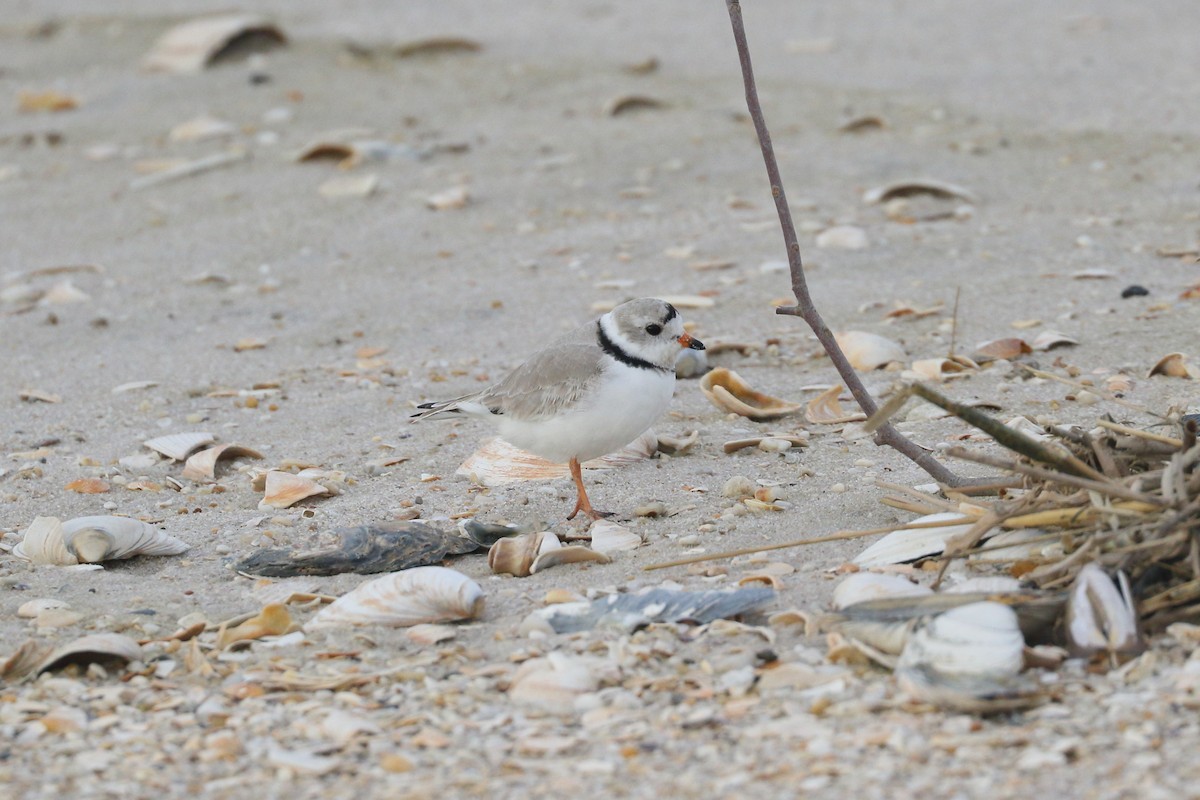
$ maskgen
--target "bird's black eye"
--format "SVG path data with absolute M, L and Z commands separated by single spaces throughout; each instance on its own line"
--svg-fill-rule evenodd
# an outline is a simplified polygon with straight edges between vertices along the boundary
M 663 330 L 662 326 L 654 323 L 646 326 L 645 331 L 652 336 L 656 336 L 660 334 Z

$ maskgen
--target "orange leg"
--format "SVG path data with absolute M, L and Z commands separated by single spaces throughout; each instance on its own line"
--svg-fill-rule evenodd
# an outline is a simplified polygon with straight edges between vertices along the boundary
M 586 492 L 582 478 L 581 466 L 577 458 L 572 458 L 569 463 L 570 470 L 577 488 L 577 501 L 575 507 L 567 519 L 573 519 L 581 510 L 593 520 L 611 516 L 613 512 L 604 512 L 595 510 L 592 506 Z

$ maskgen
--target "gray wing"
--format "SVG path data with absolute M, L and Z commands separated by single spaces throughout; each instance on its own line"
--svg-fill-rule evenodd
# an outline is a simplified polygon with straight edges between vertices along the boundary
M 476 401 L 497 413 L 508 414 L 521 419 L 537 419 L 553 416 L 576 405 L 601 376 L 604 366 L 602 351 L 593 344 L 566 340 L 559 341 L 537 353 L 497 384 L 480 395 Z

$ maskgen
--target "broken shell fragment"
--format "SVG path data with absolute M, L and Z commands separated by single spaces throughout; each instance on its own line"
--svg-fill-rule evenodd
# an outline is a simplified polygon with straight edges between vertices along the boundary
M 746 448 L 755 447 L 765 452 L 784 452 L 792 448 L 807 447 L 809 443 L 808 437 L 804 435 L 770 434 L 764 436 L 754 437 L 726 442 L 723 446 L 723 451 L 728 454 L 733 453 Z
M 237 131 L 236 127 L 230 123 L 207 115 L 202 115 L 175 126 L 168 132 L 168 140 L 172 142 L 183 142 L 200 141 L 231 136 Z
M 591 562 L 605 564 L 611 563 L 611 557 L 604 553 L 579 545 L 565 547 L 553 548 L 546 552 L 540 553 L 535 559 L 530 568 L 530 574 L 535 574 L 546 569 L 563 564 Z
M 13 555 L 37 564 L 71 565 L 132 558 L 139 555 L 157 556 L 176 555 L 189 549 L 189 545 L 149 524 L 132 518 L 111 516 L 88 516 L 73 519 L 64 523 L 53 517 L 38 517 L 28 529 L 22 541 L 13 550 Z
M 1193 379 L 1197 377 L 1197 370 L 1187 363 L 1187 357 L 1182 353 L 1177 352 L 1168 354 L 1159 360 L 1148 373 L 1146 377 L 1152 377 L 1156 375 L 1164 375 L 1170 377 Z
M 252 14 L 225 14 L 194 19 L 174 26 L 158 39 L 141 63 L 147 71 L 159 71 L 175 73 L 197 73 L 221 58 L 231 58 L 236 54 L 259 51 L 286 43 L 286 38 L 280 29 L 264 17 Z
M 657 442 L 657 451 L 673 456 L 681 456 L 687 454 L 699 439 L 699 430 L 692 430 L 682 436 L 677 437 L 669 436 L 659 436 Z
M 622 95 L 610 99 L 604 106 L 603 111 L 604 115 L 613 117 L 634 111 L 643 110 L 655 110 L 665 108 L 667 104 L 662 101 L 652 97 L 641 95 Z
M 1118 583 L 1114 582 L 1101 567 L 1093 562 L 1080 569 L 1070 593 L 1066 613 L 1067 646 L 1075 655 L 1089 655 L 1105 652 L 1115 659 L 1135 655 L 1145 649 L 1138 630 L 1138 614 L 1131 593 L 1128 581 L 1123 572 L 1118 572 Z
M 1057 331 L 1051 330 L 1047 330 L 1039 334 L 1030 345 L 1033 351 L 1048 351 L 1057 347 L 1078 344 L 1078 340 Z
M 862 228 L 851 225 L 839 225 L 828 228 L 816 236 L 815 243 L 818 248 L 827 249 L 859 250 L 869 247 L 869 240 L 866 233 Z
M 186 432 L 167 435 L 150 439 L 143 442 L 144 446 L 149 448 L 176 461 L 186 461 L 190 455 L 199 449 L 215 443 L 216 439 L 213 434 L 205 432 Z
M 280 470 L 268 470 L 265 475 L 264 497 L 259 504 L 259 509 L 285 509 L 306 498 L 315 496 L 328 495 L 333 493 L 328 487 L 312 479 Z
M 961 519 L 964 524 L 919 528 L 914 527 L 892 531 L 873 544 L 853 559 L 853 563 L 863 567 L 877 567 L 914 561 L 925 557 L 942 554 L 948 540 L 970 529 L 974 523 L 973 518 L 954 512 L 941 512 L 917 518 L 907 525 L 913 526 L 925 523 L 944 523 Z
M 461 573 L 447 568 L 430 566 L 410 569 L 386 575 L 364 584 L 339 598 L 316 615 L 308 627 L 381 624 L 396 627 L 409 627 L 423 623 L 438 623 L 477 618 L 482 614 L 484 606 L 483 591 L 477 583 Z
M 537 480 L 549 480 L 570 477 L 570 472 L 566 464 L 552 462 L 518 448 L 498 437 L 488 440 L 456 470 L 456 475 L 466 477 L 490 488 L 520 481 Z M 584 470 L 609 469 L 646 460 L 656 452 L 657 438 L 653 431 L 646 431 L 637 439 L 616 452 L 582 463 Z
M 839 383 L 822 392 L 808 403 L 805 409 L 805 419 L 809 422 L 815 424 L 840 424 L 865 420 L 867 416 L 860 411 L 848 412 L 840 405 L 839 398 L 845 388 Z
M 852 367 L 859 370 L 872 370 L 885 366 L 890 363 L 905 360 L 905 350 L 897 343 L 880 335 L 862 331 L 848 331 L 835 334 L 836 340 Z
M 426 38 L 404 43 L 396 46 L 393 52 L 394 56 L 399 59 L 449 54 L 460 54 L 480 52 L 483 46 L 477 41 L 462 37 L 444 36 Z
M 756 391 L 736 373 L 725 368 L 716 368 L 706 374 L 700 381 L 700 387 L 708 399 L 719 409 L 760 421 L 773 420 L 801 411 L 802 404 L 788 402 Z
M 574 700 L 579 695 L 594 691 L 599 687 L 599 679 L 584 659 L 553 651 L 545 657 L 531 659 L 523 663 L 514 676 L 507 692 L 513 701 L 551 711 L 568 711 L 572 709 Z
M 430 209 L 438 211 L 460 209 L 466 206 L 470 199 L 469 190 L 464 186 L 456 186 L 428 196 L 425 202 Z
M 964 187 L 932 178 L 919 178 L 897 181 L 869 189 L 864 194 L 862 199 L 865 204 L 874 205 L 897 198 L 910 197 L 916 195 L 926 195 L 941 199 L 955 199 L 970 203 L 977 203 L 978 199 L 974 193 Z
M 199 482 L 212 481 L 216 480 L 215 474 L 217 463 L 222 459 L 241 457 L 256 459 L 261 459 L 262 455 L 252 449 L 234 444 L 224 444 L 202 450 L 187 458 L 183 472 L 182 477 Z
M 832 598 L 832 606 L 836 609 L 843 609 L 859 603 L 891 597 L 899 597 L 922 596 L 932 594 L 932 590 L 899 575 L 869 572 L 858 572 L 847 576 L 835 587 Z
M 555 534 L 543 531 L 498 539 L 490 548 L 488 554 L 488 564 L 494 573 L 511 575 L 515 577 L 525 577 L 531 574 L 531 568 L 536 558 L 541 554 L 561 547 L 560 541 Z
M 602 519 L 594 521 L 589 529 L 592 550 L 602 553 L 607 553 L 637 549 L 645 543 L 643 537 L 638 533 L 608 520 Z
M 986 341 L 978 344 L 972 357 L 977 362 L 984 363 L 1000 359 L 1007 360 L 1012 360 L 1033 352 L 1032 347 L 1021 338 L 1013 337 L 1007 337 Z
M 318 194 L 328 199 L 338 199 L 350 197 L 367 197 L 375 193 L 379 186 L 379 176 L 373 173 L 368 174 L 336 176 L 325 181 L 318 187 Z
M 233 627 L 221 626 L 216 643 L 217 649 L 223 649 L 236 642 L 259 639 L 268 636 L 280 636 L 299 629 L 299 627 L 292 619 L 286 605 L 279 603 L 272 603 L 267 605 L 256 615 Z
M 948 375 L 961 375 L 966 372 L 978 369 L 978 364 L 971 360 L 961 356 L 957 356 L 950 358 L 940 358 L 916 360 L 912 363 L 911 370 L 918 378 L 940 382 Z

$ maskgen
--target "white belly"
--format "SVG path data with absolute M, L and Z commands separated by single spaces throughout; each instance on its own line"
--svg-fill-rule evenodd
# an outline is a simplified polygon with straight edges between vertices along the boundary
M 533 421 L 524 421 L 505 416 L 499 419 L 499 435 L 516 446 L 555 462 L 566 462 L 573 458 L 584 461 L 616 451 L 642 434 L 665 412 L 672 398 L 675 378 L 674 374 L 628 367 L 622 364 L 613 365 L 593 395 L 581 401 L 578 406 L 556 417 Z

